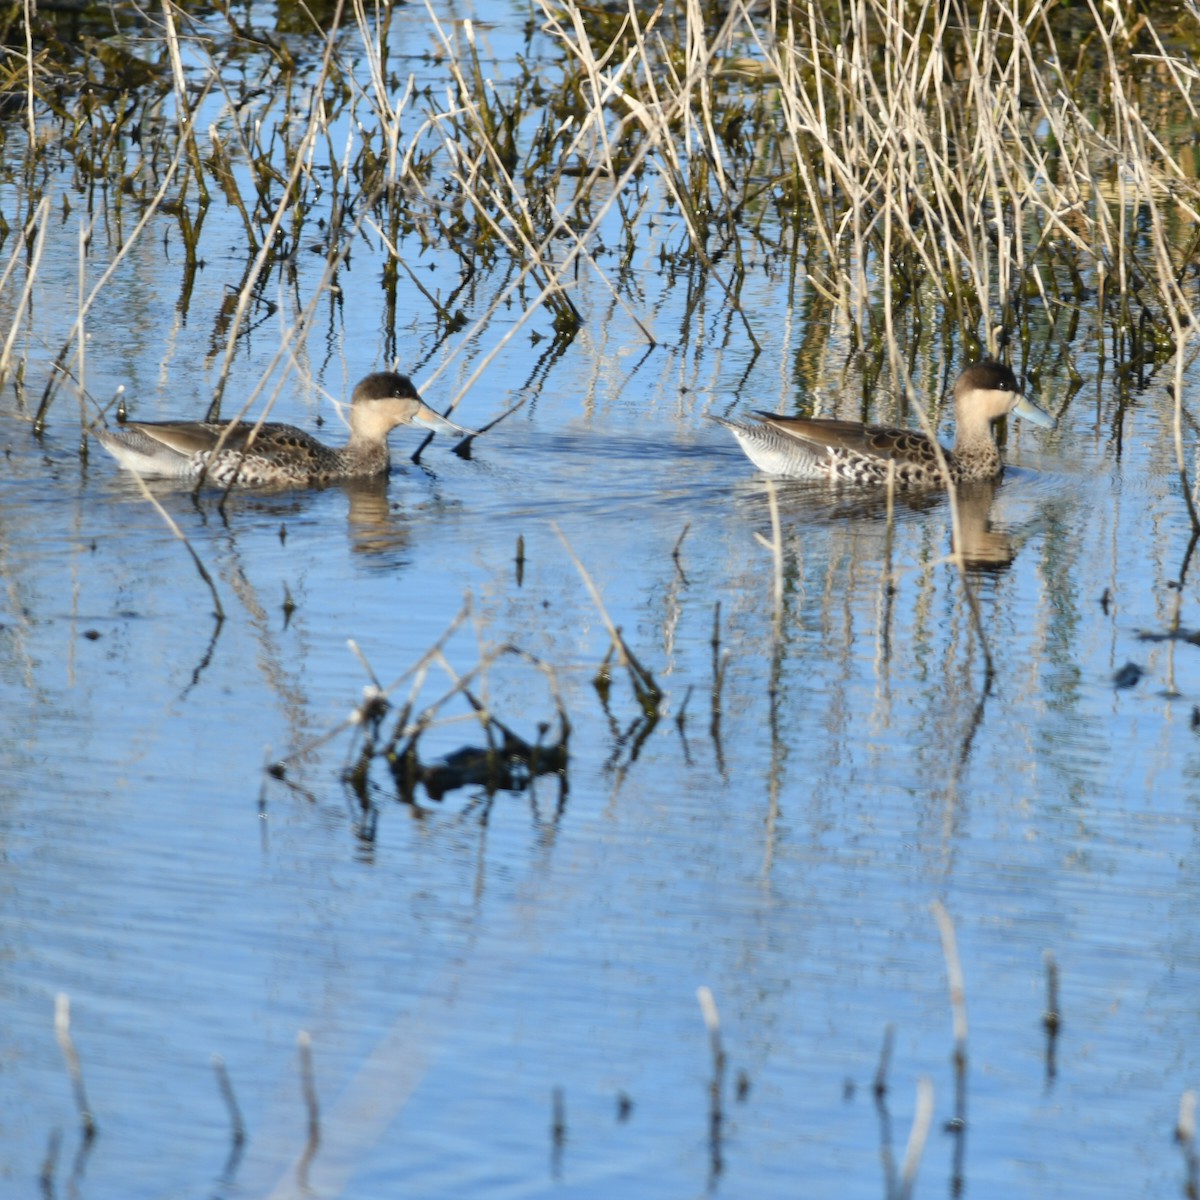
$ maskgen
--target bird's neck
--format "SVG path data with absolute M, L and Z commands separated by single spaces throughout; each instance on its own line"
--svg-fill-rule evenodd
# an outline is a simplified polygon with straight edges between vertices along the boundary
M 1000 454 L 994 438 L 991 422 L 985 419 L 964 420 L 958 419 L 956 423 L 956 434 L 954 448 L 955 458 L 965 467 L 969 465 L 972 474 L 989 475 L 998 472 L 1000 464 Z
M 344 461 L 352 466 L 357 474 L 381 473 L 387 470 L 390 463 L 389 449 L 386 441 L 368 437 L 352 432 L 350 439 L 339 453 Z

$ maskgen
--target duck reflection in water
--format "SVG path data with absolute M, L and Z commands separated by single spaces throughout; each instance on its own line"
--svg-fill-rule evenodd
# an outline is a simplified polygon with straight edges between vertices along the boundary
M 873 540 L 881 535 L 889 519 L 889 503 L 886 491 L 831 491 L 826 484 L 797 481 L 779 481 L 774 484 L 780 516 L 787 539 L 802 541 L 806 532 L 818 527 L 836 527 L 851 536 L 866 534 Z M 971 483 L 960 483 L 954 489 L 957 523 L 951 525 L 950 548 L 961 553 L 967 570 L 987 574 L 1003 572 L 1015 561 L 1023 539 L 1019 530 L 1003 520 L 994 523 L 993 510 L 1002 485 L 999 478 Z M 896 491 L 892 498 L 890 519 L 899 526 L 942 510 L 948 511 L 948 496 L 945 491 L 924 489 L 916 491 Z M 751 519 L 760 521 L 767 497 L 751 480 L 746 482 L 742 501 L 753 508 Z
M 961 555 L 965 566 L 972 571 L 987 573 L 998 573 L 1007 569 L 1016 558 L 1017 546 L 1013 536 L 1002 529 L 994 529 L 991 518 L 992 506 L 999 487 L 999 480 L 991 480 L 960 484 L 957 488 L 954 502 L 957 516 L 957 543 L 954 547 Z

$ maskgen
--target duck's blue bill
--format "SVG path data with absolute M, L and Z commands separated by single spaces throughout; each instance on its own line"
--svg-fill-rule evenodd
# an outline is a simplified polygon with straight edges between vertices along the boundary
M 422 404 L 416 415 L 412 418 L 412 423 L 438 433 L 463 435 L 471 432 L 442 417 L 429 407 Z
M 1026 397 L 1022 396 L 1012 410 L 1013 414 L 1038 426 L 1050 429 L 1056 428 L 1056 419 L 1039 407 Z

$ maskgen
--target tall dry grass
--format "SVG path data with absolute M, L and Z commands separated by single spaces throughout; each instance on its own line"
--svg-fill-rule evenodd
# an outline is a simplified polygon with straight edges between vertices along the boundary
M 349 248 L 379 262 L 393 324 L 401 280 L 415 283 L 444 338 L 465 328 L 456 296 L 488 271 L 503 279 L 459 342 L 470 345 L 499 309 L 518 306 L 520 323 L 546 308 L 564 346 L 584 320 L 572 296 L 582 272 L 606 288 L 651 345 L 660 339 L 630 264 L 649 240 L 665 269 L 689 281 L 688 306 L 715 294 L 752 348 L 763 331 L 741 300 L 750 273 L 786 264 L 811 299 L 811 312 L 844 326 L 854 344 L 886 363 L 889 322 L 906 361 L 923 327 L 936 322 L 969 354 L 1019 343 L 1028 369 L 1094 352 L 1120 376 L 1141 377 L 1174 359 L 1179 382 L 1196 322 L 1200 203 L 1194 130 L 1200 107 L 1200 25 L 1195 4 L 1125 6 L 952 0 L 831 0 L 798 4 L 671 0 L 653 9 L 530 0 L 528 53 L 501 73 L 469 20 L 451 22 L 426 0 L 429 66 L 416 73 L 394 55 L 396 18 L 389 6 L 350 0 L 319 27 L 310 17 L 305 55 L 229 11 L 225 35 L 164 0 L 102 62 L 86 54 L 68 63 L 31 5 L 9 19 L 6 94 L 6 185 L 18 200 L 0 234 L 13 242 L 4 279 L 18 322 L 45 222 L 33 219 L 55 169 L 71 169 L 94 207 L 117 213 L 112 266 L 126 243 L 124 209 L 135 211 L 131 237 L 142 234 L 147 213 L 177 223 L 187 254 L 182 309 L 205 248 L 205 216 L 213 204 L 228 204 L 245 229 L 246 271 L 212 329 L 221 387 L 253 312 L 272 308 L 267 289 L 293 285 L 298 248 L 316 241 L 328 263 L 316 291 L 332 289 Z M 428 249 L 456 258 L 462 283 L 447 296 L 422 284 L 413 264 Z M 310 296 L 296 297 L 289 341 L 302 340 Z

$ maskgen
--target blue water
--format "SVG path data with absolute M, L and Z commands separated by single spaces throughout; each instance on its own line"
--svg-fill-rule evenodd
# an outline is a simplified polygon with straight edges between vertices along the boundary
M 412 466 L 416 435 L 397 430 L 387 487 L 234 498 L 228 507 L 160 485 L 153 492 L 213 578 L 225 621 L 181 540 L 96 444 L 80 462 L 78 405 L 68 387 L 55 403 L 43 441 L 31 437 L 30 412 L 73 317 L 78 225 L 70 218 L 47 235 L 46 268 L 22 342 L 30 400 L 0 399 L 0 1175 L 4 1195 L 36 1195 L 49 1148 L 56 1194 L 104 1197 L 298 1196 L 307 1134 L 296 1034 L 311 1034 L 321 1139 L 304 1178 L 316 1196 L 886 1195 L 881 1140 L 902 1160 L 920 1075 L 933 1081 L 936 1111 L 917 1190 L 942 1195 L 954 1170 L 952 1020 L 934 900 L 954 919 L 970 1017 L 964 1180 L 970 1194 L 1162 1196 L 1182 1187 L 1185 1167 L 1171 1136 L 1181 1092 L 1197 1083 L 1200 879 L 1192 866 L 1200 788 L 1200 649 L 1138 634 L 1199 625 L 1195 564 L 1177 584 L 1189 538 L 1161 379 L 1134 400 L 1117 451 L 1114 388 L 1093 357 L 1086 390 L 1068 404 L 1066 379 L 1043 373 L 1041 399 L 1062 416 L 1057 432 L 1011 428 L 1008 473 L 989 514 L 1004 562 L 972 576 L 996 677 L 984 696 L 984 658 L 953 566 L 946 502 L 899 506 L 890 537 L 881 505 L 794 484 L 780 489 L 785 606 L 774 625 L 768 487 L 706 413 L 792 405 L 816 392 L 849 413 L 859 401 L 839 391 L 847 333 L 836 329 L 818 368 L 792 371 L 797 336 L 778 273 L 747 285 L 761 356 L 719 314 L 718 294 L 685 320 L 682 295 L 647 266 L 645 309 L 675 340 L 647 353 L 627 315 L 586 271 L 572 294 L 588 321 L 566 352 L 533 368 L 540 346 L 519 333 L 466 396 L 456 419 L 479 428 L 522 396 L 528 403 L 458 459 L 441 438 Z M 549 666 L 572 724 L 568 777 L 488 799 L 475 788 L 405 806 L 382 764 L 371 775 L 379 822 L 370 841 L 341 775 L 359 745 L 345 723 L 371 681 L 349 638 L 399 706 L 434 706 L 480 663 L 471 691 L 526 739 L 556 721 L 553 690 L 535 664 L 493 650 L 510 643 Z M 85 383 L 102 400 L 124 382 L 138 417 L 201 415 L 215 382 L 214 318 L 241 269 L 240 251 L 202 271 L 185 320 L 176 311 L 179 259 L 145 238 L 91 322 Z M 378 263 L 363 248 L 342 279 L 348 297 L 302 345 L 302 366 L 338 398 L 385 354 Z M 416 292 L 404 292 L 406 352 L 430 402 L 444 402 L 515 319 L 505 308 L 476 339 L 444 342 Z M 592 683 L 611 646 L 600 606 L 662 690 L 662 719 L 647 732 L 625 671 L 615 662 L 607 711 Z M 85 1147 L 53 1022 L 55 994 L 66 993 L 98 1137 Z M 420 745 L 425 759 L 483 740 L 462 696 L 442 704 Z M 695 991 L 713 989 L 727 1058 L 720 1142 L 710 1142 L 711 1050 Z M 247 395 L 279 345 L 275 323 L 263 324 L 235 357 L 228 396 Z M 273 413 L 336 438 L 336 416 L 314 387 L 292 382 Z M 1047 1077 L 1044 950 L 1061 964 L 1062 1033 Z M 250 1140 L 236 1157 L 210 1057 L 226 1062 Z M 888 1025 L 896 1037 L 883 1123 L 870 1089 Z M 919 382 L 930 399 L 946 365 L 941 347 L 923 347 Z M 217 210 L 207 235 L 235 246 L 240 222 Z M 420 677 L 411 674 L 466 604 L 467 615 Z M 551 1130 L 553 1090 L 562 1088 L 566 1137 L 556 1151 Z M 1130 660 L 1147 673 L 1126 690 L 1112 676 Z M 713 625 L 718 608 L 722 686 L 714 685 Z M 480 313 L 505 280 L 479 281 Z M 314 286 L 320 262 L 301 264 L 300 289 Z M 97 272 L 114 247 L 101 237 L 91 254 Z M 285 758 L 286 782 L 263 769 Z

